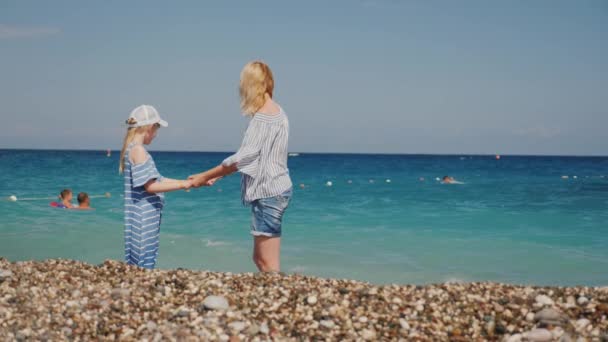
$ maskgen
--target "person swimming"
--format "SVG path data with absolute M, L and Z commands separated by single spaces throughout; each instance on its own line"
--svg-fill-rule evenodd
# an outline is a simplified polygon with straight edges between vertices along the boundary
M 56 207 L 61 208 L 74 208 L 74 205 L 71 203 L 73 196 L 72 190 L 68 189 L 63 189 L 60 193 L 59 197 L 60 201 L 55 203 L 57 203 Z
M 78 194 L 77 199 L 79 206 L 76 208 L 75 209 L 85 210 L 89 210 L 93 209 L 90 205 L 90 199 L 88 194 L 84 192 L 82 192 Z
M 448 176 L 447 175 L 443 177 L 441 181 L 442 184 L 463 184 L 465 183 L 455 180 L 455 178 L 454 177 Z
M 452 177 L 447 175 L 442 178 L 441 182 L 445 184 L 450 184 L 454 182 L 456 180 Z

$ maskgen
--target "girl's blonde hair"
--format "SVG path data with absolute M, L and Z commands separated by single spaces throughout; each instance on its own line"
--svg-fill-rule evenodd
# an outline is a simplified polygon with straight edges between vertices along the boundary
M 245 65 L 241 73 L 239 90 L 240 96 L 240 104 L 242 112 L 246 115 L 253 115 L 264 105 L 266 93 L 272 98 L 273 95 L 274 83 L 273 75 L 271 69 L 264 63 L 260 61 L 253 61 Z
M 126 150 L 129 145 L 138 134 L 144 133 L 152 127 L 158 128 L 161 125 L 157 124 L 151 124 L 153 125 L 148 125 L 137 127 L 129 127 L 125 136 L 122 149 L 121 151 L 119 167 L 119 172 L 121 175 L 124 171 L 125 162 L 124 159 Z M 135 120 L 131 118 L 131 119 L 127 120 L 127 124 L 135 124 Z

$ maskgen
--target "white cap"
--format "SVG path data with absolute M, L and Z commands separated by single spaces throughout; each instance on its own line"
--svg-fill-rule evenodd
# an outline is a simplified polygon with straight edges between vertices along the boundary
M 141 105 L 134 109 L 129 116 L 129 118 L 126 122 L 129 127 L 138 127 L 155 124 L 159 123 L 158 124 L 163 127 L 168 127 L 168 121 L 162 120 L 157 110 L 153 106 L 147 105 Z

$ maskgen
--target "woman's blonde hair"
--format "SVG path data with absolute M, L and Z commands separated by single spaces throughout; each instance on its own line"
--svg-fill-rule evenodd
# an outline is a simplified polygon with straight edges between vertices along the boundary
M 158 124 L 151 124 L 153 125 L 148 125 L 137 127 L 129 127 L 125 136 L 122 149 L 121 151 L 119 167 L 119 172 L 121 175 L 124 171 L 125 161 L 124 161 L 126 149 L 133 140 L 135 136 L 139 134 L 144 133 L 152 127 L 156 127 L 157 128 L 161 126 Z M 127 120 L 127 124 L 135 124 L 135 120 L 132 119 Z
M 241 72 L 240 79 L 239 94 L 240 92 L 240 103 L 242 112 L 247 115 L 253 115 L 264 105 L 266 93 L 272 98 L 273 95 L 274 83 L 273 75 L 271 69 L 264 63 L 260 61 L 254 61 L 246 64 Z

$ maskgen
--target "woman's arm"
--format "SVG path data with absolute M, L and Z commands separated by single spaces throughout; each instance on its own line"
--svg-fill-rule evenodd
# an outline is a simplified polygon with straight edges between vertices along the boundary
M 236 163 L 228 166 L 221 164 L 211 169 L 201 173 L 195 175 L 191 175 L 188 179 L 192 181 L 192 187 L 199 187 L 205 185 L 212 185 L 216 179 L 233 173 L 237 171 L 237 167 Z

